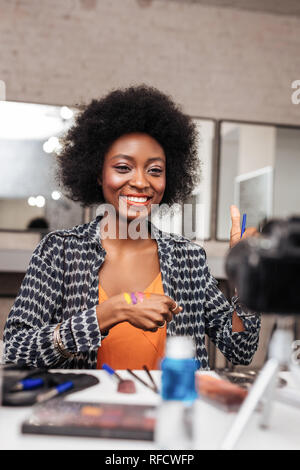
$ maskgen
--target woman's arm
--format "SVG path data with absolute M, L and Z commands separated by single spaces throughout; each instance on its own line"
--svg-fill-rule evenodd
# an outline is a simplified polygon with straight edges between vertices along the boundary
M 157 294 L 151 294 L 150 298 L 144 298 L 143 302 L 138 301 L 136 304 L 129 304 L 125 301 L 123 293 L 111 297 L 96 307 L 96 311 L 101 332 L 105 332 L 117 324 L 126 321 L 130 323 L 135 327 L 147 331 L 156 331 L 160 323 L 170 322 L 176 314 L 182 310 L 182 307 L 178 306 L 175 309 L 176 302 L 167 295 Z
M 234 310 L 232 317 L 232 332 L 240 332 L 245 331 L 244 325 L 243 322 L 240 317 L 239 318 L 237 314 Z
M 217 286 L 217 282 L 210 272 L 206 262 L 206 255 L 204 250 L 201 250 L 205 260 L 203 271 L 205 282 L 205 288 L 204 305 L 206 332 L 208 335 L 229 361 L 235 364 L 247 365 L 250 364 L 258 346 L 260 326 L 260 314 L 254 314 L 250 316 L 240 318 L 233 307 L 227 300 Z
M 34 367 L 53 367 L 67 363 L 68 367 L 72 367 L 72 359 L 64 358 L 54 345 L 54 331 L 58 324 L 61 323 L 59 330 L 61 339 L 66 349 L 73 354 L 87 351 L 91 349 L 95 349 L 101 344 L 101 335 L 97 321 L 96 308 L 76 312 L 71 318 L 62 319 L 62 286 L 61 265 L 58 255 L 54 256 L 53 249 L 63 243 L 59 236 L 53 241 L 54 234 L 49 237 L 45 237 L 40 243 L 33 254 L 18 295 L 6 322 L 4 334 L 4 356 L 5 362 L 11 362 Z

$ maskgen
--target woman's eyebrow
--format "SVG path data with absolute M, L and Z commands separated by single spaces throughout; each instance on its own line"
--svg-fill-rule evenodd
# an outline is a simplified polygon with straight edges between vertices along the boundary
M 133 161 L 135 160 L 134 157 L 123 154 L 119 154 L 112 157 L 111 156 L 111 160 L 117 159 L 120 158 L 124 158 Z M 165 163 L 164 159 L 160 157 L 152 157 L 148 159 L 147 158 L 147 162 L 156 161 L 158 160 L 164 163 Z

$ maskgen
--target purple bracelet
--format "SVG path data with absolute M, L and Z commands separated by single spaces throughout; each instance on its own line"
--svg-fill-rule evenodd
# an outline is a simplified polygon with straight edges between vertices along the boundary
M 130 296 L 131 295 L 132 302 L 133 304 L 137 304 L 137 299 L 134 293 L 135 292 L 131 292 Z

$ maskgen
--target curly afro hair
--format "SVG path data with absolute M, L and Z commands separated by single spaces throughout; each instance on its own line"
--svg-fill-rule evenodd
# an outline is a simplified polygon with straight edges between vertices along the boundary
M 94 100 L 77 116 L 75 124 L 67 133 L 63 141 L 63 147 L 58 159 L 58 165 L 56 176 L 67 197 L 75 201 L 81 202 L 82 207 L 105 202 L 102 190 L 96 178 L 101 175 L 105 155 L 114 141 L 123 135 L 135 132 L 146 133 L 156 140 L 163 147 L 166 157 L 166 187 L 161 204 L 183 203 L 191 194 L 199 179 L 199 161 L 197 152 L 198 138 L 196 126 L 192 119 L 181 111 L 171 98 L 154 88 L 146 85 L 139 85 L 113 91 L 100 100 Z

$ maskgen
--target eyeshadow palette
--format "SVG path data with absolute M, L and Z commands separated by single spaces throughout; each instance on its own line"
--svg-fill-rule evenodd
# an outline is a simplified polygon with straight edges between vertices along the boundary
M 149 405 L 136 405 L 126 404 L 83 402 L 70 401 L 59 399 L 53 399 L 43 404 L 34 406 L 32 415 L 22 424 L 22 432 L 25 433 L 61 435 L 81 436 L 107 438 L 128 439 L 134 439 L 152 441 L 154 437 L 154 430 L 156 418 L 156 407 Z

